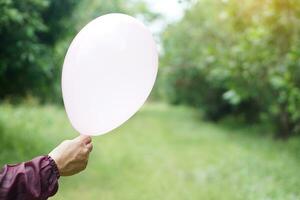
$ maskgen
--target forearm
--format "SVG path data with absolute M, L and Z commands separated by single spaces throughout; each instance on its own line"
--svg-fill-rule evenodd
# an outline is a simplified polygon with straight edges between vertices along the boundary
M 21 163 L 16 165 L 5 165 L 0 173 L 0 200 L 11 200 L 15 199 L 30 200 L 43 200 L 49 197 L 54 195 L 57 191 L 58 187 L 58 183 L 59 173 L 56 166 L 55 162 L 48 156 L 40 156 L 30 161 Z

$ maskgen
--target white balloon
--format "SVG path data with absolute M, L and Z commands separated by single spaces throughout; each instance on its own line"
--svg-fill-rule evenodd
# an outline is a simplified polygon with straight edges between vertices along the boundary
M 108 14 L 97 18 L 89 23 L 76 35 L 69 48 L 65 58 L 62 74 L 62 89 L 65 108 L 72 125 L 79 133 L 87 135 L 99 135 L 104 134 L 114 129 L 122 124 L 135 114 L 144 103 L 149 95 L 156 79 L 158 64 L 158 57 L 156 45 L 150 31 L 140 22 L 136 19 L 127 15 L 121 14 Z

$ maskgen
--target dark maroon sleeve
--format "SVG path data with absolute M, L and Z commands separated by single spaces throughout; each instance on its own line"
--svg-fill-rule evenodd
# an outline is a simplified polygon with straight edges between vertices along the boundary
M 44 200 L 53 195 L 57 192 L 58 188 L 58 183 L 59 173 L 56 165 L 53 159 L 49 156 L 41 156 L 29 161 L 14 165 L 5 165 L 0 173 L 0 200 Z

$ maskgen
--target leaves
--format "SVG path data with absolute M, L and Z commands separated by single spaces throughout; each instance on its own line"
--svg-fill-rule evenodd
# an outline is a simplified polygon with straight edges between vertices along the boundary
M 174 94 L 184 95 L 176 99 L 186 99 L 197 96 L 192 105 L 197 105 L 206 110 L 206 106 L 218 108 L 221 104 L 229 104 L 231 108 L 219 113 L 221 117 L 227 114 L 240 115 L 252 114 L 254 108 L 257 112 L 257 121 L 261 115 L 267 113 L 270 121 L 281 126 L 289 125 L 288 134 L 292 134 L 300 120 L 298 112 L 300 103 L 299 99 L 300 59 L 299 61 L 300 43 L 299 37 L 300 29 L 300 1 L 264 0 L 260 1 L 250 0 L 239 1 L 235 0 L 221 2 L 216 0 L 204 0 L 196 3 L 185 15 L 181 21 L 168 27 L 163 35 L 164 47 L 163 66 L 178 70 L 182 68 L 189 70 L 198 69 L 198 75 L 204 78 L 206 87 L 194 87 L 198 90 L 187 87 L 188 92 L 183 94 L 175 91 L 184 90 L 173 84 Z M 171 78 L 178 82 L 189 80 L 193 85 L 202 84 L 187 74 L 183 76 L 178 76 Z M 210 101 L 208 93 L 218 95 L 218 101 Z M 276 122 L 284 116 L 286 122 Z

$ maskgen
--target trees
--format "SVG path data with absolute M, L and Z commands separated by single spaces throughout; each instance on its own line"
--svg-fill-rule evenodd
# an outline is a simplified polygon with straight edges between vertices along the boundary
M 300 118 L 299 114 L 300 104 L 300 86 L 299 82 L 300 72 L 300 3 L 295 0 L 284 1 L 280 0 L 265 0 L 259 1 L 249 0 L 239 1 L 235 0 L 225 1 L 207 0 L 196 3 L 191 9 L 187 11 L 184 18 L 178 23 L 168 27 L 163 36 L 165 51 L 163 59 L 164 70 L 169 78 L 165 81 L 170 94 L 168 98 L 172 101 L 188 103 L 201 108 L 205 111 L 207 118 L 218 119 L 228 114 L 232 114 L 236 116 L 242 116 L 248 121 L 257 121 L 263 118 L 273 122 L 277 128 L 279 136 L 286 137 L 299 131 Z
M 78 1 L 70 0 L 65 1 L 51 0 L 44 1 L 42 0 L 18 1 L 12 0 L 0 0 L 0 36 L 1 40 L 0 55 L 0 98 L 11 96 L 23 96 L 28 94 L 37 95 L 43 98 L 49 97 L 53 97 L 54 88 L 53 81 L 58 78 L 56 76 L 57 65 L 53 48 L 59 40 L 64 38 L 63 32 L 71 28 L 64 26 L 66 21 L 68 21 Z
M 60 74 L 63 59 L 69 44 L 76 33 L 90 20 L 101 15 L 112 12 L 123 12 L 131 14 L 143 13 L 144 18 L 150 20 L 154 19 L 158 15 L 149 11 L 145 3 L 133 0 L 129 1 L 112 0 L 114 1 L 96 0 L 83 1 L 73 0 L 30 0 L 26 1 L 8 0 L 0 0 L 0 36 L 1 40 L 0 53 L 0 99 L 8 98 L 23 97 L 27 95 L 32 95 L 39 98 L 43 101 L 61 101 L 60 84 Z

